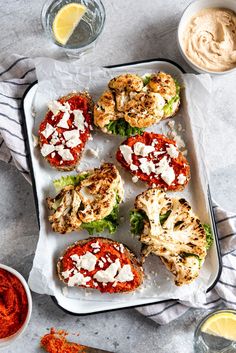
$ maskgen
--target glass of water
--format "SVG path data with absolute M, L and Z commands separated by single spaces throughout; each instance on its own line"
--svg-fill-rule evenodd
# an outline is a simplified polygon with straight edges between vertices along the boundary
M 68 56 L 73 56 L 77 57 L 94 48 L 96 41 L 101 33 L 103 29 L 105 21 L 105 8 L 100 0 L 48 0 L 44 5 L 42 10 L 41 17 L 43 27 L 47 35 L 52 42 L 58 46 L 64 49 Z M 60 44 L 55 38 L 53 31 L 53 22 L 59 10 L 66 5 L 71 3 L 75 3 L 84 5 L 86 7 L 86 11 L 77 26 L 74 30 L 68 41 L 65 45 Z
M 212 333 L 212 334 L 204 332 L 204 326 L 211 320 L 213 316 L 218 315 L 226 314 L 226 318 L 230 313 L 231 318 L 235 316 L 236 321 L 236 310 L 231 310 L 221 309 L 210 313 L 205 317 L 201 320 L 196 328 L 194 335 L 194 352 L 197 353 L 236 353 L 236 340 L 227 339 L 223 337 L 223 336 L 227 335 L 227 330 L 226 326 L 222 326 L 217 330 L 219 330 L 218 335 Z M 233 326 L 229 327 L 231 334 Z M 221 327 L 222 328 L 222 337 L 221 334 Z

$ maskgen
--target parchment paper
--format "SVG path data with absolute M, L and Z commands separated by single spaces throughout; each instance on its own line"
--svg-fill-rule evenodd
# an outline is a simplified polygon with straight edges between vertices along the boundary
M 66 296 L 88 301 L 113 301 L 118 302 L 130 300 L 134 298 L 149 298 L 154 297 L 160 300 L 176 298 L 196 306 L 205 300 L 205 293 L 211 279 L 215 275 L 214 268 L 216 261 L 214 246 L 209 253 L 200 274 L 199 278 L 190 285 L 175 287 L 173 277 L 156 256 L 149 256 L 144 266 L 146 276 L 143 286 L 132 294 L 101 294 L 95 291 L 73 288 L 67 288 L 57 279 L 56 270 L 56 261 L 67 246 L 79 239 L 88 238 L 88 233 L 84 231 L 62 235 L 53 233 L 47 220 L 48 212 L 45 202 L 45 197 L 56 194 L 52 184 L 52 180 L 66 174 L 72 174 L 76 172 L 64 173 L 53 170 L 41 156 L 38 148 L 35 148 L 32 156 L 39 203 L 41 225 L 38 244 L 32 269 L 30 274 L 29 283 L 32 290 L 39 293 L 53 295 L 59 292 Z M 170 193 L 171 196 L 180 196 L 185 197 L 203 222 L 210 223 L 206 197 L 207 174 L 204 162 L 204 133 L 206 106 L 210 99 L 211 89 L 211 80 L 209 75 L 203 75 L 183 74 L 175 78 L 181 81 L 183 87 L 182 100 L 182 107 L 174 119 L 176 128 L 181 123 L 182 131 L 178 131 L 186 143 L 188 153 L 187 157 L 190 162 L 192 178 L 186 190 L 180 193 Z M 107 86 L 108 81 L 113 77 L 123 72 L 134 72 L 141 74 L 148 72 L 156 72 L 163 67 L 158 66 L 149 70 L 137 68 L 122 68 L 111 70 L 93 67 L 80 66 L 80 62 L 64 63 L 46 58 L 40 58 L 35 60 L 37 75 L 39 82 L 32 109 L 36 112 L 33 132 L 36 136 L 38 127 L 47 110 L 47 103 L 74 90 L 78 91 L 88 90 L 95 101 Z M 104 161 L 116 163 L 125 185 L 125 201 L 120 208 L 121 224 L 117 233 L 111 236 L 105 235 L 122 242 L 131 248 L 138 256 L 140 251 L 140 244 L 137 238 L 132 237 L 129 231 L 128 212 L 133 206 L 135 196 L 147 188 L 142 182 L 134 184 L 129 173 L 121 168 L 114 158 L 115 152 L 124 138 L 114 136 L 110 136 L 96 130 L 93 134 L 93 141 L 89 141 L 78 169 L 80 171 L 99 166 Z M 161 133 L 168 133 L 167 120 L 146 130 Z M 98 150 L 98 158 L 91 155 L 91 148 Z

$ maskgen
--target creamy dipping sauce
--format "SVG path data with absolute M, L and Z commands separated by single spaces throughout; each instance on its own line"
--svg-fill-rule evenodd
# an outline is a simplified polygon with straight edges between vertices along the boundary
M 236 68 L 236 13 L 228 9 L 220 8 L 206 8 L 194 15 L 186 26 L 183 37 L 182 42 L 183 49 L 189 60 L 199 67 L 211 71 L 221 72 Z

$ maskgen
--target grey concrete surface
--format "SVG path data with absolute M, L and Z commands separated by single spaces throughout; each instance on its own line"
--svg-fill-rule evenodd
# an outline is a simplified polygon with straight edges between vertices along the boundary
M 67 329 L 72 333 L 80 333 L 80 337 L 73 337 L 82 343 L 121 353 L 170 353 L 193 353 L 192 343 L 194 329 L 198 320 L 204 313 L 200 310 L 191 310 L 182 317 L 165 326 L 160 326 L 149 319 L 145 318 L 134 310 L 122 310 L 114 312 L 81 317 L 76 317 L 66 314 L 56 307 L 50 297 L 33 294 L 33 312 L 30 324 L 24 336 L 9 348 L 2 350 L 6 353 L 27 353 L 40 352 L 39 343 L 40 336 L 45 333 L 47 328 L 52 327 Z M 176 30 L 182 11 L 191 2 L 187 0 L 118 0 L 104 0 L 107 16 L 105 28 L 95 50 L 84 59 L 99 65 L 106 65 L 158 57 L 164 57 L 174 60 L 183 66 L 186 71 L 191 71 L 182 59 L 177 47 L 176 38 Z M 13 167 L 0 162 L 0 261 L 17 269 L 27 278 L 31 267 L 37 242 L 38 233 L 31 187 Z M 231 124 L 235 129 L 236 113 L 236 105 L 232 97 L 235 97 L 235 78 L 229 77 L 220 77 L 213 79 L 214 91 L 214 113 L 217 119 L 227 117 L 229 124 L 221 129 L 212 128 L 217 143 L 209 140 L 209 161 L 211 169 L 211 187 L 214 198 L 224 207 L 232 211 L 236 210 L 236 184 L 234 183 L 236 168 L 232 154 L 235 149 L 235 142 L 232 138 L 226 143 L 227 137 L 226 130 Z M 9 0 L 1 7 L 0 56 L 1 60 L 12 53 L 16 53 L 31 56 L 51 56 L 57 58 L 65 59 L 64 53 L 50 43 L 43 33 L 40 20 L 40 13 L 44 0 Z M 227 145 L 231 148 L 222 147 Z

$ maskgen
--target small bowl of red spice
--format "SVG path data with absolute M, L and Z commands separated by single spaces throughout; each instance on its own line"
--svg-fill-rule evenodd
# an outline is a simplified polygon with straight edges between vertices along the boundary
M 7 346 L 21 336 L 25 330 L 29 322 L 31 316 L 32 308 L 32 299 L 30 291 L 27 283 L 21 274 L 14 269 L 6 265 L 0 264 L 0 349 Z

